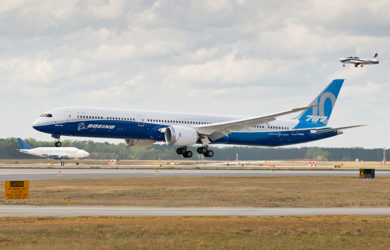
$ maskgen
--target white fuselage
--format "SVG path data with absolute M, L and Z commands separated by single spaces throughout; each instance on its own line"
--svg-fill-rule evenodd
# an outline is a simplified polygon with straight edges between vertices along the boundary
M 28 149 L 20 149 L 20 152 L 29 154 L 33 155 L 47 158 L 62 159 L 75 159 L 84 158 L 89 156 L 89 153 L 84 150 L 81 150 L 77 148 L 73 147 L 36 147 L 38 148 Z
M 379 64 L 379 62 L 377 58 L 367 59 L 361 59 L 357 57 L 344 57 L 346 58 L 341 58 L 338 60 L 344 64 L 354 64 L 356 66 L 361 65 L 378 64 Z
M 70 123 L 75 122 L 79 124 L 83 124 L 83 122 L 88 122 L 87 128 L 80 125 L 78 130 L 81 131 L 85 129 L 106 130 L 115 130 L 115 122 L 131 122 L 138 123 L 139 126 L 144 126 L 148 124 L 156 124 L 164 126 L 174 126 L 181 125 L 191 127 L 195 127 L 200 125 L 217 123 L 241 119 L 242 117 L 215 115 L 194 114 L 184 113 L 159 112 L 139 111 L 135 110 L 115 109 L 88 107 L 64 107 L 50 110 L 45 113 L 51 113 L 51 117 L 40 117 L 33 123 L 33 127 L 57 124 L 58 127 L 63 127 L 65 123 Z M 241 132 L 255 132 L 290 130 L 294 128 L 300 121 L 293 119 L 275 119 L 277 120 L 263 124 L 259 124 L 250 128 L 239 130 Z M 101 123 L 106 121 L 111 122 L 106 125 Z M 95 120 L 97 124 L 93 124 Z

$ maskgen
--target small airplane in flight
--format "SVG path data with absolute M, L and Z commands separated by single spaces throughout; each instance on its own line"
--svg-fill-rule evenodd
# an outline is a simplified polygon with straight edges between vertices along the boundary
M 30 148 L 32 147 L 20 138 L 17 138 L 20 146 L 20 152 L 37 156 L 46 158 L 59 160 L 66 159 L 77 159 L 84 158 L 89 156 L 89 153 L 84 150 L 79 149 L 74 147 L 44 147 Z
M 375 64 L 379 64 L 378 55 L 378 53 L 375 53 L 374 57 L 370 59 L 360 59 L 359 57 L 355 57 L 351 56 L 351 57 L 340 58 L 339 61 L 343 63 L 343 67 L 345 67 L 345 64 L 354 64 L 355 67 L 358 67 L 359 65 L 362 67 L 365 65 Z
M 59 140 L 61 135 L 86 137 L 117 138 L 125 139 L 128 146 L 150 146 L 157 142 L 165 141 L 169 145 L 177 146 L 176 153 L 189 159 L 194 154 L 186 147 L 198 144 L 197 152 L 211 158 L 215 153 L 209 148 L 209 144 L 226 144 L 260 146 L 276 146 L 289 145 L 314 141 L 343 134 L 343 130 L 361 126 L 357 125 L 332 128 L 327 125 L 340 90 L 343 84 L 344 79 L 335 79 L 307 106 L 273 114 L 253 117 L 241 117 L 214 115 L 129 110 L 121 109 L 90 107 L 65 107 L 52 109 L 42 114 L 33 124 L 33 128 L 39 131 L 50 134 L 59 141 L 54 144 L 58 147 L 62 146 Z M 293 113 L 302 111 L 298 117 L 291 119 L 282 119 L 281 116 Z

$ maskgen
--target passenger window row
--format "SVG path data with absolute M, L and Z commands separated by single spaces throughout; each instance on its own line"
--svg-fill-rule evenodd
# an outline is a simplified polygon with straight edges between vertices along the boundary
M 284 129 L 288 130 L 289 128 L 288 127 L 276 126 L 269 126 L 270 129 L 280 129 L 278 130 L 283 129 Z
M 283 129 L 288 130 L 289 128 L 290 127 L 278 126 L 267 126 L 267 128 L 272 129 Z M 258 125 L 254 126 L 254 128 L 266 128 L 266 126 L 264 125 Z
M 97 116 L 87 116 L 81 115 L 80 118 L 85 119 L 105 119 L 103 117 Z
M 168 123 L 187 124 L 194 124 L 198 125 L 207 124 L 211 124 L 211 122 L 207 122 L 191 121 L 184 121 L 170 120 L 152 119 L 147 119 L 147 122 L 151 122 Z M 132 121 L 136 121 L 136 119 L 134 118 L 130 118 L 112 117 L 107 117 L 108 120 L 117 120 Z M 98 116 L 90 116 L 82 115 L 77 117 L 84 119 L 104 119 L 104 117 Z
M 167 123 L 185 124 L 191 124 L 200 125 L 207 124 L 211 124 L 211 122 L 207 122 L 193 121 L 185 121 L 169 120 L 152 119 L 147 119 L 148 122 L 152 122 Z

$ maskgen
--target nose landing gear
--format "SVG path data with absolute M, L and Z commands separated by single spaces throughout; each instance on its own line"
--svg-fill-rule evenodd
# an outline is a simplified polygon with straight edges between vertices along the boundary
M 60 140 L 60 135 L 58 134 L 52 134 L 52 137 L 58 140 L 55 142 L 55 147 L 61 147 L 62 145 L 61 141 Z

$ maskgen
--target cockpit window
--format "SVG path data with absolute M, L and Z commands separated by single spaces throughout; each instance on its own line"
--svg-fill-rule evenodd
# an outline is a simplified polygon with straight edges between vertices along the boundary
M 43 114 L 39 116 L 42 117 L 49 117 L 50 118 L 54 116 L 51 114 Z

